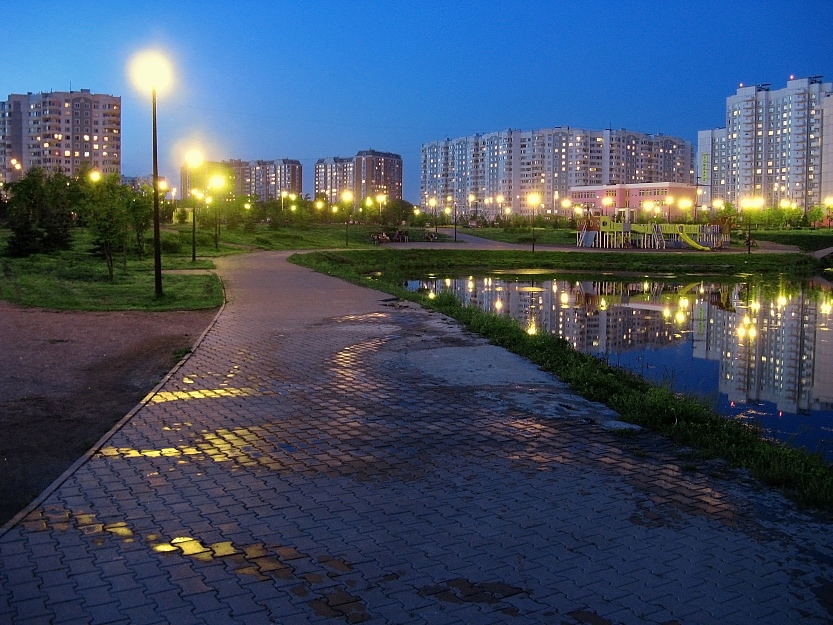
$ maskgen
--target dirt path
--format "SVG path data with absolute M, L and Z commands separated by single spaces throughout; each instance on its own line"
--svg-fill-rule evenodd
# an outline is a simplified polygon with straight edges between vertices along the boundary
M 159 313 L 122 312 L 108 313 L 59 312 L 17 307 L 0 301 L 0 524 L 8 520 L 62 473 L 147 394 L 175 364 L 183 352 L 191 347 L 215 316 L 217 310 Z

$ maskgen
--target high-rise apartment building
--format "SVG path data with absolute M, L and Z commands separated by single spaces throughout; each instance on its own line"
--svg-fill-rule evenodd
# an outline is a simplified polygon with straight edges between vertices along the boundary
M 316 198 L 323 198 L 330 204 L 340 201 L 341 193 L 348 190 L 355 195 L 355 160 L 351 157 L 333 157 L 320 159 L 315 163 L 314 172 L 314 193 Z
M 18 94 L 11 94 L 6 102 L 0 102 L 0 182 L 19 180 L 33 166 L 52 171 L 60 170 L 72 177 L 86 167 L 106 174 L 121 173 L 121 97 L 92 93 L 88 88 L 79 91 Z
M 421 170 L 421 204 L 423 208 L 453 205 L 474 215 L 481 214 L 492 216 L 507 211 L 529 215 L 533 209 L 553 213 L 564 212 L 561 203 L 576 187 L 661 182 L 689 184 L 693 181 L 693 145 L 681 138 L 622 130 L 591 130 L 568 127 L 555 127 L 530 131 L 512 130 L 426 143 L 422 147 Z M 527 206 L 527 198 L 532 192 L 540 195 L 544 206 Z
M 261 201 L 280 198 L 282 193 L 302 195 L 302 166 L 299 160 L 288 159 L 245 161 L 238 159 L 231 159 L 223 162 L 207 162 L 193 170 L 186 165 L 181 170 L 183 197 L 188 197 L 192 189 L 204 191 L 210 177 L 216 174 L 222 175 L 226 180 L 225 191 L 237 196 L 248 196 Z
M 742 86 L 726 100 L 726 125 L 722 128 L 699 131 L 698 139 L 697 176 L 707 201 L 721 200 L 736 203 L 745 197 L 761 197 L 767 206 L 794 205 L 806 209 L 822 203 L 827 194 L 833 193 L 833 168 L 822 156 L 826 152 L 833 157 L 833 122 L 828 118 L 833 116 L 833 84 L 822 82 L 821 76 L 789 80 L 785 88 L 773 90 L 767 85 Z
M 319 159 L 315 165 L 315 196 L 323 198 L 328 202 L 334 203 L 339 201 L 342 193 L 347 190 L 351 191 L 357 202 L 364 198 L 374 198 L 379 195 L 385 195 L 387 199 L 402 199 L 402 159 L 400 155 L 372 150 L 359 151 L 356 156 L 347 158 L 337 157 Z
M 378 195 L 384 195 L 389 199 L 402 199 L 402 157 L 396 154 L 371 150 L 359 151 L 355 158 L 355 192 L 359 198 L 374 198 Z

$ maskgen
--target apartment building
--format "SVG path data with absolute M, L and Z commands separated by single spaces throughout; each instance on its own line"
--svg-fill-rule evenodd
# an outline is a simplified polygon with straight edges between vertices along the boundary
M 348 190 L 355 195 L 355 159 L 351 157 L 331 157 L 319 159 L 314 165 L 314 194 L 316 198 L 322 198 L 327 202 L 331 204 L 339 202 L 343 192 Z
M 356 156 L 347 158 L 337 157 L 319 159 L 315 165 L 315 196 L 320 197 L 331 203 L 339 201 L 342 193 L 348 189 L 359 202 L 363 198 L 374 198 L 379 195 L 384 195 L 389 199 L 402 199 L 402 179 L 403 169 L 401 155 L 373 150 L 359 151 Z
M 743 197 L 761 197 L 767 206 L 796 206 L 806 210 L 833 194 L 833 164 L 823 158 L 824 153 L 833 156 L 833 84 L 823 82 L 821 76 L 789 80 L 784 88 L 773 90 L 769 84 L 742 86 L 726 100 L 725 127 L 698 132 L 697 174 L 707 202 L 720 200 L 737 204 Z
M 52 171 L 60 170 L 73 177 L 85 168 L 91 168 L 104 174 L 121 173 L 121 97 L 93 93 L 87 88 L 79 91 L 18 94 L 9 95 L 5 102 L 0 102 L 0 182 L 13 182 L 20 179 L 33 166 Z
M 693 182 L 693 145 L 682 138 L 623 130 L 591 130 L 564 126 L 530 131 L 512 130 L 425 143 L 421 148 L 421 207 L 454 207 L 475 216 L 493 216 L 505 213 L 531 214 L 533 210 L 554 214 L 564 214 L 563 200 L 571 198 L 571 191 L 577 187 L 662 182 L 689 184 Z M 532 192 L 541 195 L 542 205 L 532 207 L 527 204 L 527 198 Z
M 203 192 L 207 187 L 208 182 L 213 175 L 222 175 L 226 180 L 224 191 L 239 197 L 246 196 L 262 201 L 273 199 L 280 199 L 282 193 L 301 195 L 303 191 L 302 180 L 303 169 L 300 161 L 291 159 L 243 161 L 237 158 L 219 162 L 207 162 L 193 170 L 184 164 L 181 171 L 182 198 L 188 197 L 193 189 Z

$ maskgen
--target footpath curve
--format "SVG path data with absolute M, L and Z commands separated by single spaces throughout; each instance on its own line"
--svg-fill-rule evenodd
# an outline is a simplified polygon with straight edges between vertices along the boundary
M 830 522 L 801 511 L 779 495 L 736 476 L 716 478 L 714 465 L 692 466 L 667 443 L 647 433 L 629 438 L 618 433 L 615 413 L 575 396 L 564 384 L 518 358 L 465 333 L 447 318 L 285 262 L 287 254 L 262 252 L 218 260 L 218 270 L 226 285 L 228 302 L 194 352 L 141 406 L 0 536 L 0 623 L 374 623 L 744 624 L 753 623 L 829 623 L 833 617 L 833 551 Z

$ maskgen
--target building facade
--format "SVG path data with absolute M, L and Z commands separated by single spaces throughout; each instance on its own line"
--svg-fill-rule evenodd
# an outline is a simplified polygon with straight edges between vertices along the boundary
M 454 207 L 476 217 L 494 218 L 498 214 L 513 213 L 530 215 L 534 210 L 552 214 L 564 214 L 563 200 L 571 198 L 571 191 L 578 187 L 662 182 L 693 184 L 693 145 L 681 138 L 622 130 L 590 130 L 563 126 L 536 130 L 512 130 L 427 143 L 422 146 L 421 163 L 421 205 L 424 210 Z M 541 197 L 541 205 L 531 207 L 526 201 L 533 192 Z
M 344 191 L 349 191 L 355 195 L 355 159 L 351 157 L 332 157 L 319 159 L 314 165 L 314 194 L 316 198 L 321 198 L 330 204 L 334 204 L 340 201 L 341 195 Z
M 61 171 L 70 176 L 74 176 L 84 169 L 93 169 L 105 175 L 121 173 L 121 97 L 92 93 L 88 88 L 79 91 L 17 94 L 10 95 L 5 102 L 0 102 L 0 182 L 13 182 L 20 179 L 31 168 L 38 167 L 51 171 Z
M 247 196 L 260 201 L 266 201 L 272 199 L 281 199 L 282 193 L 302 195 L 302 164 L 297 160 L 289 159 L 245 161 L 238 159 L 231 159 L 223 162 L 206 162 L 193 170 L 184 164 L 181 171 L 182 198 L 188 197 L 192 190 L 204 192 L 211 176 L 220 175 L 226 179 L 225 191 L 238 197 Z
M 805 210 L 823 203 L 824 198 L 833 193 L 833 169 L 823 156 L 825 152 L 833 156 L 830 116 L 833 112 L 833 84 L 825 83 L 818 77 L 789 80 L 785 88 L 773 90 L 767 85 L 742 86 L 726 100 L 726 125 L 722 128 L 699 131 L 698 137 L 697 174 L 707 202 L 722 201 L 736 204 L 746 197 L 762 197 L 766 206 L 796 206 Z
M 360 198 L 374 198 L 382 194 L 388 199 L 402 199 L 402 157 L 396 154 L 371 150 L 359 151 L 355 158 L 355 179 L 354 194 Z
M 315 164 L 314 189 L 315 197 L 321 198 L 330 203 L 339 202 L 343 191 L 350 191 L 358 203 L 364 198 L 375 198 L 380 195 L 384 195 L 386 199 L 402 199 L 402 179 L 403 169 L 401 155 L 373 150 L 359 151 L 355 157 L 336 157 L 319 159 Z

